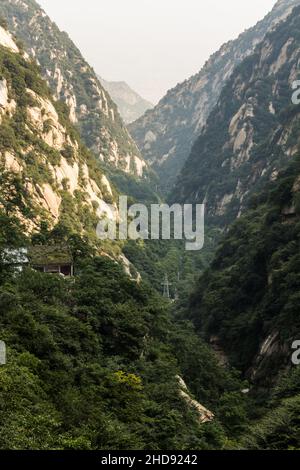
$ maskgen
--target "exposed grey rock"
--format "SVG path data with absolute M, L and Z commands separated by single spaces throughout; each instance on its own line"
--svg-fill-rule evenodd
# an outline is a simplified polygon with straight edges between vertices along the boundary
M 68 35 L 57 27 L 34 0 L 0 0 L 0 16 L 6 19 L 11 32 L 22 41 L 30 57 L 34 58 L 40 66 L 43 76 L 47 81 L 55 98 L 63 100 L 69 107 L 70 111 L 69 117 L 72 123 L 78 125 L 82 138 L 87 146 L 94 151 L 101 161 L 133 175 L 140 176 L 142 157 L 120 116 L 117 107 L 107 92 L 102 86 L 96 74 L 92 68 L 85 60 Z M 15 47 L 10 35 L 0 28 L 0 41 L 5 41 L 11 47 Z
M 223 88 L 236 66 L 254 51 L 255 47 L 278 22 L 287 17 L 293 7 L 300 4 L 300 0 L 279 0 L 269 14 L 255 26 L 244 32 L 236 39 L 223 45 L 220 50 L 211 56 L 199 73 L 198 73 L 169 91 L 154 109 L 147 111 L 145 115 L 129 126 L 129 130 L 135 139 L 144 157 L 153 167 L 161 178 L 163 189 L 167 191 L 173 186 L 177 175 L 180 171 L 189 155 L 194 142 L 199 135 L 210 113 L 216 104 Z M 278 65 L 274 64 L 274 73 L 284 59 L 284 50 L 283 55 L 279 60 Z M 150 134 L 153 138 L 149 139 Z

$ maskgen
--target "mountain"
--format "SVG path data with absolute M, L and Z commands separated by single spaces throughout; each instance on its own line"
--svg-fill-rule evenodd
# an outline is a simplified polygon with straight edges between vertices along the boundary
M 0 334 L 7 347 L 7 363 L 0 368 L 0 450 L 31 450 L 128 450 L 207 449 L 224 448 L 228 439 L 232 439 L 232 431 L 227 432 L 222 422 L 228 416 L 235 420 L 246 401 L 240 392 L 234 404 L 225 404 L 223 399 L 233 398 L 242 385 L 233 375 L 219 366 L 214 356 L 186 322 L 176 324 L 163 300 L 145 286 L 131 281 L 117 264 L 107 258 L 83 256 L 82 251 L 76 262 L 77 275 L 73 283 L 59 276 L 41 273 L 28 269 L 21 273 L 11 274 L 0 258 Z M 181 375 L 188 376 L 192 389 L 188 388 Z M 1 236 L 0 255 L 3 251 L 3 240 Z M 207 409 L 208 405 L 215 415 Z
M 300 148 L 298 143 L 297 154 L 287 168 L 281 171 L 275 182 L 270 183 L 261 191 L 256 194 L 244 215 L 230 227 L 219 247 L 211 266 L 201 278 L 190 302 L 189 311 L 197 327 L 212 344 L 217 344 L 225 354 L 232 365 L 246 373 L 251 382 L 264 388 L 270 387 L 282 371 L 291 369 L 292 343 L 298 340 L 300 332 L 298 310 L 300 279 L 299 275 L 300 205 Z M 290 124 L 294 127 L 291 117 Z M 298 106 L 298 120 L 300 115 Z
M 294 343 L 299 345 L 300 329 L 299 315 L 300 265 L 300 147 L 298 142 L 296 155 L 287 168 L 279 173 L 277 180 L 271 183 L 253 199 L 251 205 L 242 217 L 231 226 L 219 248 L 210 269 L 201 277 L 187 308 L 189 316 L 196 326 L 200 335 L 206 339 L 216 351 L 222 361 L 243 371 L 244 376 L 249 379 L 252 401 L 252 416 L 256 422 L 243 435 L 241 447 L 253 449 L 290 449 L 299 448 L 300 379 L 299 367 L 292 363 L 292 356 L 296 349 Z M 299 125 L 294 122 L 295 114 L 286 118 L 286 127 L 297 131 L 299 143 Z M 297 118 L 299 124 L 300 112 L 298 105 Z
M 102 85 L 112 98 L 117 105 L 122 118 L 126 124 L 131 123 L 141 117 L 147 110 L 152 109 L 154 105 L 142 98 L 139 94 L 132 90 L 126 82 L 120 81 L 107 81 L 99 77 L 99 79 Z
M 231 222 L 241 215 L 251 194 L 269 181 L 275 179 L 279 171 L 296 153 L 298 136 L 284 125 L 287 112 L 293 114 L 296 108 L 292 103 L 293 83 L 298 77 L 298 65 L 300 61 L 300 44 L 297 29 L 300 25 L 298 6 L 287 20 L 283 22 L 256 47 L 254 54 L 245 59 L 234 71 L 222 92 L 218 102 L 208 119 L 179 177 L 171 199 L 177 202 L 205 202 L 208 220 L 222 226 Z
M 116 200 L 116 192 L 101 169 L 95 157 L 82 143 L 68 116 L 69 110 L 60 102 L 54 100 L 46 83 L 40 76 L 39 68 L 15 42 L 10 34 L 0 26 L 0 67 L 1 71 L 0 88 L 0 141 L 1 173 L 0 190 L 1 206 L 7 213 L 15 216 L 21 220 L 27 233 L 38 230 L 42 222 L 52 227 L 60 223 L 73 232 L 84 233 L 95 240 L 95 225 L 100 216 L 106 213 L 108 217 L 115 217 L 108 205 Z
M 69 119 L 69 109 L 54 99 L 36 64 L 6 30 L 0 26 L 0 311 L 0 338 L 6 345 L 7 361 L 0 369 L 0 449 L 69 449 L 94 450 L 112 447 L 116 449 L 222 448 L 232 433 L 225 428 L 226 415 L 234 416 L 246 401 L 241 395 L 235 407 L 224 405 L 221 399 L 225 393 L 230 396 L 243 386 L 238 379 L 219 366 L 214 355 L 196 334 L 189 323 L 181 321 L 177 324 L 171 313 L 169 303 L 163 301 L 150 287 L 132 280 L 118 263 L 106 256 L 98 256 L 95 249 L 94 224 L 105 211 L 109 214 L 108 202 L 114 203 L 116 194 L 103 173 L 95 156 L 87 150 Z M 72 254 L 75 266 L 75 276 L 72 280 L 59 276 L 37 272 L 29 268 L 17 271 L 9 260 L 8 246 L 14 251 L 25 246 L 38 245 L 40 258 L 50 245 L 53 251 L 60 250 L 64 242 Z
M 110 216 L 108 203 L 114 203 L 116 194 L 101 170 L 98 160 L 82 143 L 69 118 L 69 108 L 54 99 L 36 64 L 6 30 L 0 25 L 0 321 L 1 346 L 6 348 L 6 363 L 0 363 L 0 449 L 41 450 L 161 449 L 178 448 L 221 449 L 233 435 L 226 427 L 226 415 L 235 416 L 247 401 L 241 395 L 235 406 L 223 404 L 221 397 L 234 395 L 242 386 L 240 380 L 219 365 L 214 355 L 186 321 L 175 322 L 168 302 L 163 301 L 151 287 L 131 279 L 111 256 L 99 256 L 95 239 L 95 223 L 105 212 Z M 72 279 L 59 275 L 42 273 L 25 266 L 21 269 L 14 264 L 20 248 L 33 246 L 38 250 L 40 260 L 50 249 L 52 262 L 56 252 L 61 256 L 63 246 L 67 247 L 76 267 Z
M 257 47 L 254 54 L 239 65 L 224 90 L 195 147 L 196 163 L 205 163 L 202 170 L 215 186 L 221 168 L 225 168 L 221 179 L 233 188 L 237 175 L 247 192 L 240 204 L 243 214 L 226 232 L 213 262 L 200 279 L 188 305 L 168 302 L 156 293 L 151 285 L 132 280 L 115 260 L 95 249 L 95 222 L 105 212 L 110 216 L 108 203 L 115 203 L 117 195 L 95 155 L 87 149 L 70 119 L 70 108 L 54 98 L 36 63 L 4 27 L 0 27 L 0 339 L 6 346 L 6 363 L 0 367 L 0 450 L 166 450 L 299 449 L 300 371 L 291 364 L 292 343 L 299 338 L 300 238 L 300 105 L 291 104 L 291 83 L 296 78 L 300 59 L 300 6 Z M 8 258 L 24 246 L 37 246 L 41 258 L 46 245 L 52 252 L 61 248 L 66 243 L 76 268 L 72 278 L 38 272 L 28 267 L 19 270 Z M 159 244 L 150 258 L 147 248 L 140 252 L 140 266 L 162 262 L 164 244 Z M 222 197 L 222 185 L 217 187 L 217 193 L 206 191 L 210 217 L 218 216 L 215 203 Z M 226 225 L 238 215 L 225 205 L 224 217 Z M 177 270 L 178 266 L 177 250 L 168 259 Z M 193 193 L 193 180 L 189 187 L 195 200 L 202 199 L 201 194 Z M 179 195 L 184 199 L 190 174 Z M 179 278 L 188 267 L 182 259 Z M 196 164 L 194 171 L 197 182 L 200 174 Z M 234 164 L 219 166 L 227 159 Z M 216 156 L 207 151 L 217 149 Z M 239 368 L 247 382 L 233 366 Z M 246 179 L 250 173 L 252 185 Z
M 43 76 L 47 81 L 55 98 L 64 100 L 70 109 L 70 121 L 78 126 L 82 138 L 85 143 L 98 157 L 102 161 L 127 173 L 141 177 L 146 166 L 134 142 L 130 136 L 120 116 L 116 106 L 109 95 L 103 87 L 91 66 L 85 61 L 80 52 L 65 32 L 61 32 L 34 0 L 0 0 L 0 16 L 6 20 L 10 30 L 18 39 L 22 41 L 29 55 L 37 61 L 41 68 Z
M 161 185 L 166 192 L 171 189 L 191 150 L 193 144 L 199 135 L 210 113 L 216 104 L 223 88 L 235 68 L 243 59 L 252 54 L 255 47 L 264 38 L 265 34 L 281 20 L 287 17 L 294 6 L 299 4 L 299 0 L 279 0 L 269 14 L 255 26 L 241 34 L 238 38 L 223 45 L 220 50 L 211 56 L 199 73 L 169 91 L 154 109 L 147 111 L 145 115 L 129 126 L 129 130 L 137 143 L 145 159 L 149 162 L 160 177 Z
M 300 376 L 299 369 L 291 359 L 300 338 L 299 306 L 300 274 L 300 105 L 291 102 L 292 91 L 291 82 L 297 77 L 300 60 L 300 7 L 296 7 L 289 17 L 272 32 L 268 34 L 252 56 L 246 59 L 234 72 L 192 153 L 193 160 L 186 162 L 190 170 L 189 179 L 198 174 L 185 185 L 196 199 L 206 196 L 210 216 L 227 224 L 242 212 L 237 220 L 227 228 L 211 265 L 201 277 L 186 307 L 185 315 L 191 319 L 200 335 L 210 343 L 222 362 L 239 369 L 248 380 L 252 405 L 250 414 L 254 422 L 243 431 L 240 443 L 241 448 L 260 449 L 299 449 Z M 237 203 L 230 206 L 229 200 L 230 188 L 236 188 L 237 179 L 242 200 L 234 193 Z

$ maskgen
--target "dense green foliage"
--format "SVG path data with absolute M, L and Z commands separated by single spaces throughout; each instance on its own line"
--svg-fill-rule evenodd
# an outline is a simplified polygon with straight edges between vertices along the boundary
M 247 404 L 240 391 L 242 386 L 234 376 L 221 368 L 208 348 L 195 334 L 191 325 L 185 322 L 176 323 L 171 318 L 168 307 L 154 291 L 131 280 L 117 264 L 105 258 L 94 257 L 91 248 L 78 237 L 71 236 L 68 243 L 75 255 L 77 276 L 72 281 L 55 275 L 46 275 L 28 269 L 20 274 L 10 272 L 10 267 L 1 263 L 0 290 L 0 338 L 6 342 L 8 350 L 8 363 L 0 368 L 0 448 L 5 449 L 161 449 L 222 448 L 230 435 L 233 439 L 237 428 L 227 429 L 223 417 L 224 407 L 237 417 Z M 196 397 L 216 414 L 215 422 L 199 425 L 196 411 L 180 397 L 176 374 L 182 374 Z M 15 246 L 22 245 L 22 229 L 14 219 L 9 221 L 3 214 L 1 220 L 2 248 L 13 241 Z M 59 236 L 57 229 L 47 235 L 35 235 L 33 243 L 57 243 Z M 239 395 L 235 405 L 225 397 Z
M 283 374 L 279 382 L 272 392 L 268 406 L 263 417 L 259 419 L 249 428 L 247 433 L 241 441 L 242 448 L 249 448 L 257 450 L 265 449 L 276 450 L 299 450 L 300 446 L 299 418 L 300 408 L 300 376 L 298 367 Z
M 268 70 L 292 34 L 293 42 L 287 53 L 296 57 L 299 46 L 300 9 L 267 38 L 274 47 L 259 75 L 248 84 L 247 80 L 256 69 L 261 49 L 241 64 L 223 92 L 219 105 L 209 119 L 207 129 L 196 144 L 186 180 L 196 199 L 203 201 L 206 191 L 199 188 L 199 183 L 210 181 L 208 203 L 227 194 L 242 180 L 248 184 L 250 166 L 268 163 L 265 177 L 257 179 L 248 210 L 225 234 L 211 263 L 221 230 L 208 227 L 204 251 L 196 254 L 185 252 L 182 242 L 151 241 L 124 243 L 123 251 L 143 277 L 141 282 L 133 281 L 107 253 L 121 254 L 121 245 L 102 246 L 104 256 L 99 256 L 95 241 L 95 212 L 87 210 L 83 191 L 69 193 L 67 180 L 60 189 L 56 187 L 49 165 L 58 165 L 62 157 L 71 163 L 78 157 L 82 188 L 85 182 L 80 163 L 87 163 L 90 174 L 100 187 L 102 173 L 92 154 L 82 145 L 68 118 L 68 108 L 60 102 L 55 103 L 60 122 L 68 132 L 70 142 L 60 152 L 49 147 L 41 137 L 51 129 L 52 123 L 46 120 L 41 131 L 34 127 L 27 114 L 28 108 L 36 106 L 34 96 L 52 99 L 36 65 L 22 56 L 0 48 L 0 74 L 8 83 L 9 99 L 16 101 L 16 111 L 3 117 L 0 128 L 0 152 L 11 151 L 23 166 L 22 174 L 6 171 L 2 161 L 0 181 L 0 337 L 7 345 L 7 364 L 0 367 L 0 449 L 147 449 L 151 450 L 232 449 L 299 449 L 300 373 L 291 363 L 291 344 L 300 337 L 300 325 L 298 312 L 300 284 L 300 202 L 299 107 L 288 107 L 288 79 L 292 66 L 287 60 L 273 76 Z M 54 245 L 66 244 L 75 258 L 75 277 L 69 278 L 36 272 L 28 267 L 19 272 L 5 261 L 4 249 L 38 245 L 41 254 L 44 245 Z M 233 155 L 228 145 L 228 125 L 242 104 L 257 100 L 251 122 L 255 144 L 246 163 L 230 172 L 226 165 Z M 41 15 L 44 41 L 62 42 L 68 52 L 64 70 L 77 62 L 75 84 L 79 105 L 86 104 L 92 109 L 93 85 L 91 72 L 69 40 L 52 25 L 50 36 L 44 36 L 49 19 Z M 45 209 L 37 208 L 25 186 L 28 179 L 35 185 L 50 184 L 61 197 L 60 218 L 53 230 Z M 90 148 L 100 127 L 108 129 L 119 142 L 126 133 L 116 116 L 117 127 L 110 128 L 108 116 L 89 114 L 79 124 Z M 110 175 L 120 189 L 132 196 L 132 201 L 155 202 L 153 188 L 112 169 Z M 200 425 L 198 411 L 180 395 L 180 376 L 187 383 L 189 395 L 214 413 L 213 421 Z M 158 295 L 165 274 L 169 275 L 172 297 L 177 292 L 179 299 L 173 304 Z M 261 191 L 253 194 L 286 160 L 287 154 L 295 156 L 289 165 Z M 233 199 L 222 221 L 228 223 L 238 212 L 237 200 Z M 21 221 L 39 221 L 30 237 Z M 49 65 L 48 51 L 43 51 L 40 60 L 43 68 Z M 116 193 L 110 194 L 101 189 L 107 202 L 114 200 Z M 247 84 L 239 96 L 235 81 Z M 29 15 L 36 6 L 35 1 L 27 0 Z M 186 306 L 188 293 L 196 281 L 195 291 Z M 270 110 L 270 98 L 274 107 L 283 111 L 275 115 Z M 221 365 L 217 356 L 228 359 L 227 368 Z M 271 94 L 275 83 L 279 90 L 275 97 Z M 211 342 L 217 353 L 213 353 L 207 342 Z M 250 383 L 242 381 L 238 369 Z M 109 151 L 102 141 L 104 156 Z M 198 164 L 200 147 L 202 166 Z M 288 136 L 281 147 L 282 136 Z
M 155 174 L 149 171 L 147 177 L 141 178 L 128 174 L 127 174 L 122 171 L 115 168 L 110 167 L 106 165 L 103 165 L 104 172 L 108 176 L 110 180 L 118 190 L 120 194 L 127 195 L 130 203 L 138 203 L 145 204 L 149 205 L 151 203 L 155 204 L 160 202 L 161 198 L 157 190 L 157 183 Z
M 177 199 L 183 182 L 186 186 L 183 193 L 192 201 L 190 196 L 195 194 L 203 181 L 206 185 L 211 181 L 206 177 L 208 168 L 201 168 L 201 152 L 205 157 L 214 161 L 216 156 L 213 151 L 207 152 L 198 145 L 197 150 L 198 159 L 194 158 L 194 165 L 189 167 L 190 172 L 187 179 L 183 181 L 181 175 L 176 184 L 176 179 L 189 156 L 193 144 L 198 137 L 210 114 L 214 109 L 219 99 L 224 86 L 234 70 L 245 58 L 252 54 L 255 46 L 261 42 L 265 36 L 293 6 L 299 5 L 299 0 L 282 0 L 277 2 L 272 10 L 260 21 L 254 26 L 242 32 L 237 38 L 226 43 L 208 59 L 199 72 L 171 89 L 167 93 L 153 109 L 148 111 L 140 118 L 129 126 L 130 131 L 142 152 L 145 159 L 151 163 L 153 168 L 159 176 L 159 186 L 166 196 L 173 189 Z M 219 123 L 215 128 L 216 132 L 212 135 L 213 139 L 220 140 L 222 139 L 224 121 L 214 114 L 213 124 Z M 230 105 L 230 100 L 235 101 L 235 97 L 231 96 L 226 105 Z M 205 176 L 202 181 L 200 175 Z M 198 177 L 198 185 L 195 181 Z M 203 196 L 201 192 L 199 199 Z
M 67 102 L 73 94 L 76 98 L 76 111 L 78 119 L 78 125 L 82 139 L 89 148 L 95 151 L 109 161 L 112 142 L 116 142 L 121 159 L 128 155 L 138 155 L 138 150 L 121 119 L 116 106 L 104 89 L 92 67 L 85 61 L 80 52 L 66 33 L 62 32 L 58 28 L 43 11 L 35 0 L 25 0 L 21 2 L 14 2 L 2 0 L 0 4 L 0 16 L 7 21 L 10 31 L 14 32 L 27 50 L 31 55 L 33 50 L 39 62 L 43 76 L 47 80 L 54 95 L 58 94 L 57 98 Z M 60 86 L 60 75 L 63 79 Z M 82 105 L 85 111 L 81 113 Z
M 170 285 L 170 292 L 171 298 L 186 299 L 199 277 L 209 265 L 211 261 L 219 239 L 221 235 L 219 231 L 207 228 L 205 235 L 205 241 L 204 248 L 197 252 L 190 252 L 185 250 L 185 240 L 181 241 L 175 240 L 148 240 L 136 242 L 130 241 L 124 246 L 123 250 L 126 256 L 133 264 L 142 276 L 144 280 L 149 282 L 158 292 L 163 292 L 163 288 L 162 284 L 167 273 Z
M 96 209 L 88 205 L 85 189 L 86 180 L 83 168 L 88 168 L 89 175 L 96 183 L 101 192 L 102 200 L 108 203 L 113 203 L 117 196 L 117 192 L 113 186 L 111 195 L 102 181 L 103 170 L 96 158 L 82 143 L 78 133 L 69 120 L 69 110 L 65 104 L 52 100 L 50 89 L 40 75 L 40 70 L 34 61 L 28 60 L 20 54 L 16 54 L 1 46 L 0 51 L 0 78 L 7 84 L 9 104 L 15 103 L 12 113 L 7 112 L 1 119 L 0 134 L 0 150 L 1 154 L 0 165 L 1 170 L 0 185 L 0 194 L 1 203 L 7 212 L 16 214 L 20 212 L 24 218 L 36 224 L 38 220 L 47 221 L 50 226 L 53 222 L 53 215 L 41 204 L 37 203 L 32 193 L 41 195 L 41 189 L 44 185 L 48 184 L 57 196 L 61 198 L 59 219 L 68 229 L 78 233 L 82 231 L 96 242 L 95 228 L 97 224 Z M 66 177 L 62 182 L 62 187 L 57 184 L 53 169 L 61 164 L 62 156 L 71 167 L 76 161 L 79 169 L 78 186 L 73 194 L 69 191 L 69 181 Z M 45 111 L 40 102 L 53 105 L 58 117 L 58 122 L 54 122 L 50 119 L 44 121 L 42 126 L 36 125 L 30 118 L 28 113 L 30 109 L 41 111 L 42 116 Z M 65 142 L 60 151 L 54 146 L 48 145 L 46 137 L 53 128 L 55 133 L 59 125 L 65 134 Z M 22 169 L 19 173 L 7 171 L 5 151 L 10 153 L 16 160 Z
M 292 365 L 292 344 L 300 335 L 299 311 L 300 271 L 300 225 L 299 196 L 300 157 L 298 156 L 278 178 L 252 200 L 251 207 L 244 216 L 234 223 L 220 245 L 212 265 L 201 278 L 186 310 L 198 330 L 208 339 L 217 337 L 220 345 L 232 364 L 244 372 L 254 385 L 255 405 L 249 416 L 250 420 L 261 418 L 251 431 L 251 435 L 245 440 L 244 446 L 261 448 L 299 448 L 299 373 Z M 268 337 L 270 345 L 262 347 Z M 271 401 L 269 396 L 271 389 L 274 397 Z
M 207 217 L 210 223 L 223 226 L 233 222 L 245 207 L 252 194 L 262 188 L 287 162 L 294 150 L 299 130 L 295 128 L 293 133 L 286 132 L 286 122 L 289 124 L 296 107 L 291 102 L 292 92 L 291 79 L 295 65 L 299 59 L 300 43 L 300 10 L 298 6 L 289 18 L 270 33 L 266 37 L 256 48 L 254 54 L 244 60 L 235 70 L 223 89 L 219 100 L 209 117 L 205 126 L 195 144 L 169 199 L 178 202 L 206 202 Z M 286 50 L 286 60 L 281 58 Z
M 245 371 L 250 366 L 260 343 L 269 334 L 275 331 L 279 332 L 281 342 L 291 345 L 293 339 L 297 339 L 300 326 L 298 319 L 299 289 L 299 239 L 300 235 L 299 214 L 299 187 L 300 161 L 299 156 L 279 178 L 253 200 L 251 209 L 232 226 L 218 250 L 211 267 L 201 279 L 197 289 L 198 293 L 193 296 L 191 303 L 194 318 L 199 328 L 208 335 L 219 334 L 224 347 L 232 356 L 232 361 Z

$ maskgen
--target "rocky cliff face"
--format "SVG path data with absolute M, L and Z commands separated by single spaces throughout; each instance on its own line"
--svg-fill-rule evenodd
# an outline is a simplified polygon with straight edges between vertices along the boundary
M 25 53 L 21 52 L 11 36 L 4 28 L 0 27 L 0 163 L 1 170 L 0 187 L 0 205 L 5 211 L 18 217 L 24 224 L 28 232 L 38 229 L 42 220 L 52 227 L 60 221 L 72 230 L 95 237 L 95 225 L 98 218 L 105 214 L 111 218 L 115 216 L 108 204 L 114 202 L 115 194 L 106 177 L 100 170 L 96 159 L 82 144 L 61 105 L 53 100 L 50 90 L 40 76 L 38 67 Z
M 300 279 L 299 275 L 300 195 L 300 148 L 298 143 L 296 154 L 285 170 L 281 171 L 276 180 L 268 184 L 252 202 L 251 206 L 240 219 L 232 225 L 218 249 L 214 260 L 210 268 L 201 278 L 196 290 L 191 299 L 188 311 L 196 325 L 211 343 L 216 340 L 219 348 L 231 364 L 243 371 L 250 381 L 264 388 L 272 386 L 282 371 L 292 369 L 292 344 L 299 339 L 300 325 L 298 320 Z M 299 127 L 290 115 L 288 119 L 292 131 L 297 133 L 299 139 Z M 298 106 L 297 119 L 299 123 L 300 114 Z
M 278 172 L 297 151 L 298 136 L 290 122 L 286 126 L 286 115 L 291 114 L 291 120 L 296 106 L 292 104 L 293 82 L 299 77 L 300 45 L 298 32 L 300 25 L 300 8 L 297 7 L 286 22 L 282 23 L 258 45 L 253 55 L 243 61 L 235 70 L 223 91 L 217 105 L 212 112 L 183 169 L 176 188 L 173 192 L 172 199 L 177 201 L 206 202 L 208 217 L 218 224 L 226 224 L 239 217 L 251 195 L 268 181 L 276 179 Z
M 154 108 L 153 104 L 142 98 L 139 94 L 132 90 L 126 82 L 115 82 L 107 81 L 99 77 L 101 83 L 105 89 L 110 95 L 114 101 L 117 105 L 122 118 L 126 124 L 132 123 L 139 118 L 148 110 Z
M 272 386 L 282 371 L 292 369 L 292 344 L 299 339 L 300 325 L 298 320 L 300 279 L 299 275 L 300 195 L 300 149 L 298 144 L 297 154 L 284 171 L 280 172 L 276 180 L 267 185 L 252 202 L 251 207 L 241 218 L 232 225 L 220 245 L 210 269 L 201 278 L 188 306 L 189 314 L 203 335 L 209 340 L 217 339 L 217 344 L 231 364 L 243 371 L 250 381 L 264 388 Z M 299 136 L 299 128 L 290 116 L 290 125 Z M 299 122 L 300 115 L 298 106 L 297 117 Z
M 202 276 L 188 308 L 191 317 L 203 335 L 224 352 L 230 363 L 242 370 L 251 381 L 263 388 L 271 388 L 283 372 L 288 373 L 292 368 L 292 344 L 299 339 L 300 329 L 298 318 L 300 280 L 299 276 L 300 192 L 300 105 L 292 102 L 292 82 L 299 77 L 300 51 L 300 7 L 297 7 L 289 17 L 264 39 L 256 49 L 255 54 L 244 61 L 233 74 L 195 147 L 182 175 L 185 191 L 184 198 L 191 197 L 199 201 L 205 199 L 208 209 L 208 215 L 216 223 L 224 225 L 239 217 L 227 230 L 209 270 Z
M 47 81 L 55 98 L 64 100 L 69 108 L 69 116 L 72 123 L 77 125 L 85 143 L 103 162 L 133 175 L 142 176 L 146 166 L 136 146 L 123 123 L 115 104 L 102 86 L 93 70 L 86 61 L 66 33 L 61 32 L 34 0 L 0 0 L 0 16 L 7 20 L 10 29 L 24 44 L 29 55 L 37 60 L 40 66 L 44 77 Z
M 194 142 L 199 135 L 203 126 L 206 122 L 207 118 L 219 99 L 222 89 L 231 75 L 235 67 L 254 51 L 255 46 L 263 39 L 267 31 L 271 29 L 281 20 L 287 17 L 293 7 L 300 4 L 299 0 L 279 0 L 271 12 L 254 27 L 241 34 L 237 39 L 226 44 L 210 58 L 199 73 L 172 89 L 167 94 L 154 109 L 149 111 L 128 128 L 138 144 L 144 157 L 153 167 L 159 175 L 163 184 L 164 188 L 170 189 L 188 156 Z

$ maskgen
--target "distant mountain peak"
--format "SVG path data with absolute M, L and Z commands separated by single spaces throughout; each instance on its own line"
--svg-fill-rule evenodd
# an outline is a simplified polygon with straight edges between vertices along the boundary
M 300 60 L 300 43 L 298 35 L 300 24 L 300 6 L 283 22 L 278 24 L 257 46 L 254 53 L 237 66 L 223 90 L 218 101 L 195 143 L 174 187 L 171 199 L 177 202 L 205 202 L 207 218 L 217 224 L 226 225 L 242 215 L 254 191 L 258 191 L 267 182 L 275 180 L 280 170 L 298 151 L 298 140 L 296 126 L 299 116 L 295 116 L 298 107 L 292 105 L 292 85 L 298 76 L 297 64 Z
M 99 78 L 102 85 L 111 96 L 117 105 L 122 118 L 126 124 L 132 123 L 139 118 L 148 110 L 153 108 L 155 106 L 153 104 L 143 98 L 136 92 L 124 81 L 107 81 L 100 77 Z
M 162 183 L 161 187 L 166 191 L 170 191 L 175 183 L 176 179 L 189 155 L 194 142 L 198 137 L 207 119 L 217 102 L 223 89 L 234 70 L 245 58 L 252 54 L 255 48 L 264 38 L 267 32 L 271 31 L 281 21 L 287 18 L 294 7 L 300 5 L 300 0 L 280 0 L 266 16 L 254 26 L 240 34 L 237 38 L 226 43 L 210 57 L 199 72 L 170 90 L 155 107 L 129 126 L 131 134 L 137 143 L 144 157 L 158 174 Z
M 76 123 L 84 142 L 97 156 L 103 162 L 110 167 L 138 177 L 143 176 L 146 165 L 142 159 L 138 149 L 119 114 L 117 107 L 110 96 L 102 86 L 92 68 L 66 33 L 60 31 L 56 24 L 51 20 L 35 0 L 0 0 L 0 16 L 8 25 L 8 29 L 21 40 L 27 53 L 39 63 L 43 78 L 47 81 L 56 100 L 61 100 L 66 103 L 70 111 L 69 117 L 72 123 Z M 0 42 L 13 49 L 17 47 L 9 33 L 2 27 L 0 33 Z

